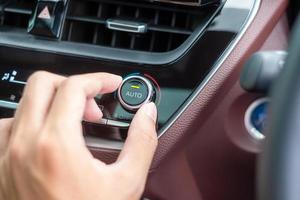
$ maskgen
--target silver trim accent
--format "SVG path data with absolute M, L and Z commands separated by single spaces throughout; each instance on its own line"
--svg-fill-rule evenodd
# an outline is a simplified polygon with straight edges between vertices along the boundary
M 146 33 L 147 31 L 147 25 L 146 23 L 142 23 L 133 21 L 117 19 L 108 19 L 106 22 L 106 27 L 109 29 L 114 30 L 127 32 L 140 33 Z
M 255 101 L 251 104 L 250 105 L 247 110 L 244 117 L 244 123 L 248 133 L 249 133 L 250 136 L 256 140 L 260 141 L 265 139 L 265 135 L 259 131 L 252 125 L 251 120 L 251 115 L 253 112 L 255 108 L 261 104 L 265 103 L 269 103 L 270 102 L 269 98 L 262 98 Z
M 126 109 L 130 111 L 134 111 L 138 110 L 141 106 L 150 102 L 151 102 L 151 98 L 153 93 L 153 87 L 151 83 L 148 79 L 143 77 L 139 75 L 131 75 L 127 77 L 126 77 L 122 82 L 119 88 L 117 93 L 118 99 L 121 105 Z M 123 84 L 129 80 L 131 79 L 139 79 L 145 83 L 147 87 L 148 91 L 148 94 L 145 100 L 142 104 L 136 106 L 132 106 L 126 103 L 123 99 L 121 94 L 121 90 L 123 86 Z
M 121 128 L 125 129 L 129 128 L 130 124 L 125 122 L 114 120 L 108 119 L 107 122 L 106 126 L 107 124 L 107 126 L 120 128 L 123 129 Z
M 95 122 L 91 122 L 84 120 L 83 121 L 88 123 L 102 125 L 108 127 L 114 127 L 122 129 L 126 129 L 129 128 L 130 124 L 126 122 L 114 120 L 105 118 L 101 118 L 99 121 Z
M 92 124 L 105 125 L 103 126 L 107 125 L 107 123 L 108 119 L 104 118 L 101 118 L 100 120 L 96 122 L 92 122 L 85 120 L 83 120 L 83 122 L 92 123 Z
M 2 100 L 0 100 L 0 107 L 11 109 L 17 109 L 18 105 L 18 103 L 8 101 Z

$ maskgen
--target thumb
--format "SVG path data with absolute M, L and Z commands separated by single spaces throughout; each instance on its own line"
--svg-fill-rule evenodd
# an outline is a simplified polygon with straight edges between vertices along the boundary
M 119 157 L 118 162 L 131 171 L 136 172 L 133 174 L 145 175 L 145 179 L 151 164 L 157 145 L 156 121 L 157 119 L 157 111 L 156 107 L 154 103 L 150 103 L 144 105 L 139 109 L 131 123 L 126 141 L 123 149 Z

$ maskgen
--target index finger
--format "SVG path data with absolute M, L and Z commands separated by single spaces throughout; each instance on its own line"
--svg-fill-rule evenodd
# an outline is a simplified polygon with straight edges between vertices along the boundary
M 85 111 L 87 101 L 93 98 L 98 94 L 110 93 L 116 90 L 119 86 L 122 80 L 120 76 L 115 75 L 106 73 L 94 73 L 90 74 L 79 75 L 73 76 L 67 79 L 60 85 L 54 98 L 53 103 L 50 109 L 47 122 L 49 122 L 52 124 L 62 124 L 63 127 L 71 126 L 67 128 L 80 128 L 82 119 Z

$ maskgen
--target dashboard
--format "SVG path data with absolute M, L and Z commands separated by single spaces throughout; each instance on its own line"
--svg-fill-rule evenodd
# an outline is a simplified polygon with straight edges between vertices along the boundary
M 29 75 L 38 70 L 44 70 L 67 76 L 74 74 L 100 71 L 114 73 L 125 77 L 137 75 L 150 81 L 155 88 L 156 102 L 158 109 L 158 122 L 159 136 L 163 134 L 167 126 L 171 124 L 187 102 L 211 74 L 212 70 L 216 70 L 217 61 L 222 58 L 222 54 L 229 48 L 251 15 L 255 1 L 244 2 L 242 7 L 238 3 L 222 2 L 216 3 L 206 7 L 197 7 L 189 9 L 191 13 L 184 13 L 184 7 L 175 6 L 167 8 L 165 5 L 133 2 L 129 5 L 123 1 L 119 2 L 91 1 L 83 2 L 74 0 L 62 5 L 50 2 L 46 3 L 23 2 L 9 3 L 4 8 L 3 26 L 0 35 L 1 51 L 5 56 L 2 60 L 1 72 L 2 76 L 1 83 L 1 107 L 9 109 L 15 109 L 21 97 L 23 88 Z M 126 136 L 126 129 L 135 112 L 124 108 L 124 101 L 120 100 L 117 94 L 108 94 L 96 99 L 104 114 L 104 118 L 114 122 L 112 126 L 119 132 L 119 137 L 115 138 L 116 141 Z M 119 19 L 138 22 L 142 21 L 147 22 L 147 33 L 134 33 L 129 30 L 116 30 L 108 28 L 102 32 L 102 21 L 110 24 L 112 19 L 115 20 Z M 61 23 L 61 29 L 56 24 L 51 32 L 57 32 L 53 34 L 48 32 L 49 28 L 41 25 L 43 20 L 51 20 L 51 14 L 49 19 L 45 18 L 43 9 L 50 8 L 52 4 L 54 8 L 59 7 L 57 14 L 53 14 L 53 23 Z M 98 139 L 97 132 L 105 132 L 108 139 L 111 135 L 97 126 L 103 123 L 98 124 L 85 123 L 88 131 L 87 135 Z M 14 13 L 16 26 L 24 20 L 18 22 L 16 17 L 27 17 L 29 21 L 29 27 L 16 27 L 12 27 L 8 18 Z M 95 42 L 87 40 L 87 34 L 82 30 L 86 26 L 94 26 L 93 36 L 98 37 Z M 101 36 L 110 30 L 113 37 L 108 43 L 101 43 Z M 93 16 L 91 5 L 99 6 L 97 11 L 102 13 Z M 106 13 L 105 7 L 116 10 L 116 13 Z M 161 43 L 161 34 L 167 34 L 164 39 L 168 42 Z M 144 7 L 147 7 L 148 15 L 142 15 Z M 139 39 L 147 48 L 139 48 Z M 129 41 L 125 36 L 130 38 L 129 50 L 124 44 Z M 151 34 L 149 44 L 146 44 L 148 37 L 144 34 Z M 138 12 L 141 16 L 129 17 Z M 3 111 L 1 112 L 9 116 L 9 112 Z M 234 19 L 234 22 L 228 23 L 229 19 Z M 157 18 L 153 23 L 152 17 Z M 36 10 L 30 8 L 36 6 Z
M 243 118 L 248 106 L 261 96 L 254 94 L 245 94 L 237 84 L 242 61 L 253 52 L 261 48 L 282 17 L 287 4 L 284 0 L 239 0 L 229 0 L 217 1 L 207 4 L 202 1 L 187 5 L 180 2 L 167 3 L 159 1 L 87 0 L 52 1 L 8 0 L 0 3 L 0 113 L 0 117 L 12 117 L 20 99 L 28 77 L 36 71 L 43 70 L 67 76 L 84 73 L 97 72 L 108 72 L 123 76 L 123 83 L 117 92 L 96 97 L 96 102 L 104 114 L 104 118 L 97 123 L 83 122 L 86 143 L 94 156 L 108 163 L 112 163 L 117 157 L 126 137 L 127 130 L 137 108 L 145 102 L 154 101 L 158 108 L 158 129 L 159 145 L 149 177 L 149 182 L 146 188 L 145 197 L 152 199 L 241 199 L 243 191 L 234 192 L 234 187 L 241 187 L 248 196 L 244 199 L 250 199 L 253 195 L 253 178 L 254 158 L 260 147 L 261 142 L 254 139 L 248 134 L 243 122 Z M 239 169 L 234 173 L 227 164 L 238 163 L 242 166 L 249 164 L 244 171 Z M 178 189 L 181 194 L 171 192 L 164 188 L 164 184 L 169 184 L 167 188 Z M 286 38 L 279 42 L 272 38 L 279 44 L 277 48 L 285 48 Z M 214 194 L 212 183 L 221 190 L 219 194 Z M 235 182 L 227 185 L 229 175 L 232 175 Z M 238 185 L 247 178 L 251 179 L 243 186 Z M 185 183 L 189 186 L 188 190 L 179 189 Z M 228 176 L 220 174 L 229 169 Z M 179 177 L 186 177 L 180 184 Z M 204 177 L 202 182 L 195 177 Z

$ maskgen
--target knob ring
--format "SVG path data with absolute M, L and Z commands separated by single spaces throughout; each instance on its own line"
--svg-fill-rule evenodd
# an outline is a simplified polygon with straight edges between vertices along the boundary
M 152 85 L 150 81 L 147 79 L 141 76 L 137 75 L 131 75 L 133 76 L 129 76 L 124 79 L 123 80 L 120 87 L 118 89 L 118 93 L 117 91 L 119 101 L 122 106 L 127 110 L 132 111 L 136 111 L 142 106 L 145 104 L 150 103 L 153 94 L 153 90 L 154 90 Z M 145 83 L 147 88 L 148 92 L 147 96 L 143 103 L 142 103 L 138 105 L 130 105 L 123 100 L 121 93 L 122 88 L 125 82 L 126 82 L 131 79 L 136 79 L 140 80 Z

